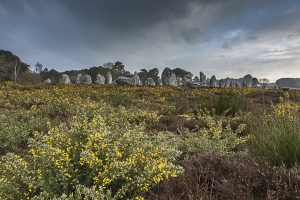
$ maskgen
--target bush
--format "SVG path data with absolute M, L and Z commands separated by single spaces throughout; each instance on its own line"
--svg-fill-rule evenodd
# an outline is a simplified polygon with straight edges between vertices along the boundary
M 49 132 L 45 135 L 36 133 L 34 138 L 29 140 L 30 153 L 27 157 L 23 158 L 10 153 L 2 157 L 0 184 L 0 196 L 7 199 L 46 198 L 76 199 L 88 198 L 94 196 L 102 196 L 108 199 L 139 198 L 154 185 L 169 177 L 175 177 L 182 172 L 182 168 L 173 164 L 175 160 L 180 154 L 180 152 L 171 147 L 166 145 L 168 137 L 163 136 L 155 137 L 145 134 L 141 125 L 132 124 L 133 114 L 128 122 L 126 112 L 114 113 L 112 108 L 104 105 L 100 107 L 89 103 L 81 109 L 70 124 L 62 124 L 58 127 L 51 128 Z

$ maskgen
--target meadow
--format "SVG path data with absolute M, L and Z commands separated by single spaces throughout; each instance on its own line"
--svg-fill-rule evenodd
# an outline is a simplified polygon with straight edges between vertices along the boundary
M 194 89 L 186 87 L 153 87 L 106 85 L 44 84 L 18 84 L 11 82 L 1 84 L 0 95 L 0 199 L 175 199 L 300 199 L 300 193 L 300 91 L 292 90 L 288 91 L 256 88 L 204 88 Z

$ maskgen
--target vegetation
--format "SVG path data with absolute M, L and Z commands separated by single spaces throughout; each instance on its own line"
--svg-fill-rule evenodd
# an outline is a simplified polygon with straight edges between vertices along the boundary
M 266 90 L 255 88 L 209 88 L 193 89 L 185 87 L 148 87 L 107 85 L 19 84 L 7 81 L 0 89 L 0 196 L 5 199 L 189 199 L 300 199 L 300 177 L 299 161 L 300 157 L 299 138 L 299 91 Z

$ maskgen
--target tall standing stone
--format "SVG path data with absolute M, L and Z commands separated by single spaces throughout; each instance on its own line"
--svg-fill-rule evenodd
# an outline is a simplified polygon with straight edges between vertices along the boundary
M 257 78 L 253 78 L 253 85 L 251 86 L 256 87 L 259 85 L 259 82 Z
M 242 86 L 245 87 L 252 87 L 253 83 L 253 77 L 249 74 L 247 74 L 247 75 L 243 77 L 243 82 Z
M 83 78 L 83 83 L 86 84 L 92 84 L 92 79 L 90 75 L 84 75 Z
M 110 72 L 107 72 L 105 82 L 107 84 L 111 84 L 112 82 L 112 76 Z
M 225 80 L 225 87 L 228 88 L 230 87 L 230 84 L 231 80 L 228 76 Z
M 135 70 L 135 72 L 132 78 L 131 84 L 134 85 L 140 85 L 140 81 L 141 82 L 137 72 Z
M 230 82 L 230 87 L 233 88 L 235 87 L 235 82 L 236 81 L 232 80 Z
M 59 83 L 68 84 L 72 83 L 71 82 L 68 75 L 67 74 L 63 74 L 61 78 L 59 79 Z
M 216 79 L 217 78 L 213 75 L 210 80 L 209 86 L 212 87 L 218 87 Z
M 77 74 L 76 81 L 76 82 L 74 83 L 79 84 L 83 83 L 83 78 L 82 74 Z
M 193 82 L 193 74 L 189 72 L 188 73 L 188 74 L 184 76 L 183 81 L 183 83 L 186 87 L 188 82 Z
M 177 81 L 176 74 L 173 72 L 172 71 L 170 68 L 166 67 L 163 71 L 161 76 L 162 82 L 163 85 L 167 85 L 168 87 L 168 85 L 172 86 L 176 86 L 177 85 Z
M 219 87 L 224 88 L 226 85 L 226 80 L 224 79 L 220 79 L 219 82 Z
M 206 77 L 203 72 L 200 72 L 199 76 L 200 74 L 200 82 L 202 82 L 206 81 Z
M 160 77 L 158 80 L 158 86 L 163 86 L 162 79 Z
M 105 77 L 99 74 L 97 74 L 95 83 L 100 84 L 104 84 L 105 82 Z

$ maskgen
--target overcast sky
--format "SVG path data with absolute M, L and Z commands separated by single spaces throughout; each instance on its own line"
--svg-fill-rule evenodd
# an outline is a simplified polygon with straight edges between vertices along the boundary
M 33 70 L 36 62 L 42 63 L 44 67 L 62 72 L 66 70 L 87 68 L 103 65 L 103 63 L 121 61 L 125 65 L 125 69 L 131 72 L 138 71 L 145 69 L 159 68 L 161 73 L 165 67 L 185 69 L 199 76 L 200 70 L 208 77 L 215 75 L 217 79 L 229 77 L 234 78 L 244 77 L 247 73 L 258 78 L 268 78 L 273 82 L 282 77 L 291 77 L 300 78 L 300 0 L 84 0 L 0 0 L 0 49 L 8 50 L 20 57 L 22 61 L 28 63 Z

